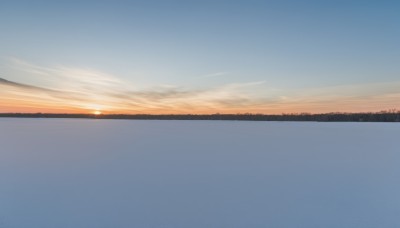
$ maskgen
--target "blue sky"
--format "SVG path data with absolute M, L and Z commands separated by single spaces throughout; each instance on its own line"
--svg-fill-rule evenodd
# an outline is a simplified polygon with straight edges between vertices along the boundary
M 317 97 L 330 97 L 325 102 L 344 91 L 342 87 L 351 87 L 361 92 L 352 94 L 342 93 L 347 97 L 366 98 L 355 104 L 361 111 L 369 110 L 373 111 L 393 107 L 397 104 L 385 99 L 381 107 L 377 101 L 375 106 L 365 106 L 371 93 L 380 90 L 379 96 L 393 96 L 395 89 L 382 87 L 382 84 L 392 85 L 398 83 L 400 70 L 400 15 L 400 2 L 396 1 L 1 1 L 0 6 L 0 78 L 19 83 L 65 91 L 75 89 L 80 86 L 59 86 L 66 79 L 59 79 L 57 85 L 23 67 L 29 66 L 50 69 L 79 69 L 108 75 L 132 86 L 133 91 L 148 91 L 167 86 L 186 91 L 211 90 L 233 85 L 257 85 L 242 92 L 248 101 L 256 101 L 247 106 L 234 107 L 234 111 L 251 109 L 262 112 L 277 111 L 268 109 L 268 102 L 283 99 L 307 98 L 309 91 L 333 91 L 329 94 L 314 93 Z M 322 111 L 358 111 L 354 110 L 339 110 L 340 106 L 325 107 Z M 317 111 L 316 107 L 307 107 L 300 111 Z M 284 104 L 278 111 L 285 112 Z M 210 108 L 211 113 L 219 108 Z M 73 108 L 83 108 L 79 105 Z

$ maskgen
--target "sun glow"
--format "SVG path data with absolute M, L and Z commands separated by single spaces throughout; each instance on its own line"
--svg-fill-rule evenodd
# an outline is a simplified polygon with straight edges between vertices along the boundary
M 95 115 L 101 115 L 103 113 L 101 111 L 97 110 L 92 113 Z

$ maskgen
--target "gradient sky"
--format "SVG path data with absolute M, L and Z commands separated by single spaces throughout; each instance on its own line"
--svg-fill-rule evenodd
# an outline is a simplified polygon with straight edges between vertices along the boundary
M 400 1 L 284 1 L 257 1 L 253 0 L 233 1 L 150 1 L 13 1 L 0 1 L 0 112 L 91 112 L 99 110 L 105 113 L 234 113 L 252 112 L 257 113 L 320 112 L 353 112 L 376 111 L 400 107 Z

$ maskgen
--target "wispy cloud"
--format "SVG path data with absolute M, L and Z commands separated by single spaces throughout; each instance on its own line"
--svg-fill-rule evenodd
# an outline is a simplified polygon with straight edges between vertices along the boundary
M 356 111 L 375 111 L 398 107 L 400 98 L 400 82 L 375 83 L 295 89 L 272 88 L 264 81 L 237 83 L 232 83 L 211 87 L 186 87 L 170 85 L 166 86 L 161 85 L 138 90 L 133 83 L 121 79 L 113 75 L 91 69 L 85 69 L 63 66 L 43 67 L 13 58 L 10 67 L 21 74 L 31 83 L 16 81 L 0 72 L 0 112 L 11 111 L 71 112 L 91 112 L 95 110 L 101 110 L 107 113 L 213 113 L 217 112 L 226 113 L 251 112 L 256 113 L 307 112 Z M 221 75 L 226 72 L 214 73 Z
M 228 72 L 215 72 L 217 73 L 213 73 L 200 76 L 200 78 L 210 78 L 215 77 L 224 76 L 230 73 Z
M 132 83 L 120 80 L 118 77 L 91 69 L 82 69 L 63 66 L 47 67 L 38 66 L 15 58 L 11 59 L 12 65 L 16 70 L 21 71 L 30 77 L 31 81 L 35 81 L 34 85 L 20 83 L 3 80 L 0 81 L 1 90 L 1 94 L 4 99 L 16 101 L 15 105 L 26 105 L 26 103 L 34 103 L 48 107 L 61 105 L 64 106 L 69 106 L 75 110 L 89 111 L 99 109 L 110 112 L 149 112 L 182 113 L 213 111 L 218 111 L 222 108 L 242 107 L 244 105 L 252 105 L 256 98 L 248 89 L 251 87 L 260 85 L 264 82 L 235 83 L 209 88 L 185 88 L 178 86 L 157 86 L 146 89 L 137 90 Z M 9 101 L 7 105 L 13 105 Z

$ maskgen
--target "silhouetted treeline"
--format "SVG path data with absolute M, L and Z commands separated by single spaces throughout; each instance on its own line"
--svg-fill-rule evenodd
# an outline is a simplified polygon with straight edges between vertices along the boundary
M 36 113 L 0 113 L 0 117 L 36 118 L 77 118 L 100 119 L 125 119 L 148 120 L 227 120 L 250 121 L 308 121 L 331 122 L 400 122 L 400 111 L 383 111 L 376 113 L 333 113 L 315 114 L 301 113 L 273 115 L 257 114 L 252 114 L 248 113 L 244 114 L 209 114 L 205 115 L 189 114 L 164 114 L 160 115 L 142 114 L 134 114 L 130 115 L 124 114 L 104 114 L 100 115 L 86 114 L 58 114 Z

